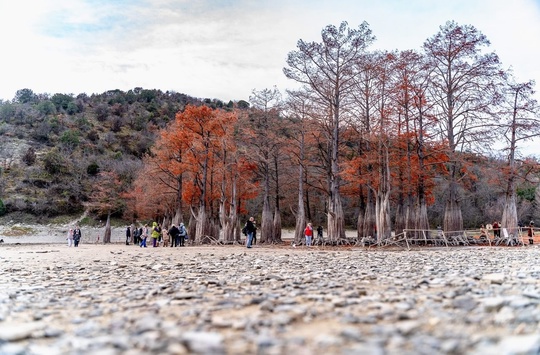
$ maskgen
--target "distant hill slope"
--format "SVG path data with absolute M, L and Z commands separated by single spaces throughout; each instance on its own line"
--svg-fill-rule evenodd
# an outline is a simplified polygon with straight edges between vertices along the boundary
M 39 221 L 56 216 L 84 212 L 83 203 L 87 201 L 98 172 L 112 166 L 129 182 L 141 166 L 141 159 L 150 149 L 154 142 L 157 131 L 165 126 L 188 104 L 203 104 L 214 107 L 233 108 L 232 101 L 226 105 L 218 99 L 200 99 L 178 93 L 137 88 L 127 91 L 113 90 L 97 95 L 36 94 L 30 89 L 19 90 L 12 101 L 0 102 L 0 214 L 19 212 L 36 216 Z

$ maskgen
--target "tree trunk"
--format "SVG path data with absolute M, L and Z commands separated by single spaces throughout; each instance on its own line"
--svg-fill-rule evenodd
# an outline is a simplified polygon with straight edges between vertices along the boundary
M 303 171 L 303 167 L 301 163 L 299 166 L 298 195 L 298 202 L 296 218 L 295 233 L 294 242 L 297 246 L 303 243 L 304 235 L 304 229 L 306 225 L 306 220 L 304 202 L 304 188 L 303 181 L 304 183 Z
M 518 86 L 514 95 L 512 121 L 510 129 L 511 134 L 510 139 L 510 143 L 508 159 L 508 164 L 509 170 L 507 178 L 507 186 L 505 194 L 505 202 L 501 222 L 501 227 L 505 227 L 510 235 L 518 236 L 518 228 L 517 224 L 518 222 L 516 202 L 516 177 L 515 156 L 517 140 L 517 136 L 518 104 L 519 92 L 527 86 Z
M 400 194 L 395 210 L 395 217 L 394 226 L 396 233 L 402 233 L 403 229 L 406 229 L 407 221 L 407 215 L 409 211 L 408 210 L 405 204 L 405 198 L 404 200 L 402 194 Z
M 427 212 L 427 205 L 426 201 L 425 196 L 421 195 L 423 196 L 418 196 L 415 216 L 415 220 L 414 229 L 421 230 L 426 230 L 430 229 L 428 217 Z
M 376 211 L 374 193 L 372 189 L 369 189 L 368 192 L 365 211 L 365 216 L 363 220 L 364 224 L 363 225 L 363 237 L 368 237 L 377 238 L 376 221 Z
M 345 239 L 344 219 L 344 215 L 343 211 L 341 198 L 340 194 L 337 189 L 334 194 L 329 197 L 328 202 L 329 206 L 328 211 L 328 235 L 331 242 L 338 242 L 341 240 Z
M 518 219 L 517 214 L 516 199 L 515 188 L 513 192 L 512 190 L 509 194 L 507 193 L 505 197 L 505 202 L 501 222 L 501 227 L 507 229 L 508 233 L 517 236 L 518 234 L 518 228 L 517 223 Z
M 236 192 L 236 174 L 233 179 L 231 195 L 231 201 L 228 208 L 228 213 L 227 211 L 226 200 L 224 192 L 225 190 L 225 182 L 223 183 L 222 188 L 222 196 L 220 202 L 220 221 L 222 226 L 220 238 L 222 240 L 226 243 L 231 243 L 236 240 L 237 220 L 238 222 L 236 199 L 237 201 Z
M 192 213 L 190 213 L 190 218 L 189 223 L 186 229 L 187 229 L 189 238 L 190 241 L 194 243 L 196 232 L 197 221 L 194 214 Z
M 182 211 L 182 204 L 183 206 L 182 197 L 182 176 L 180 175 L 177 179 L 177 189 L 176 204 L 174 218 L 173 216 L 172 223 L 174 224 L 178 227 L 181 222 L 184 222 Z
M 105 229 L 103 240 L 103 244 L 106 244 L 111 243 L 111 226 L 110 222 L 111 212 L 109 211 L 107 215 L 107 219 Z
M 456 164 L 452 164 L 451 171 L 451 180 L 449 186 L 448 197 L 446 203 L 444 217 L 443 227 L 445 232 L 450 233 L 454 235 L 461 234 L 463 227 L 463 223 L 462 214 L 459 201 L 458 192 L 458 185 L 456 181 L 456 174 L 457 168 Z
M 273 229 L 273 218 L 270 206 L 270 194 L 269 177 L 268 170 L 269 172 L 269 167 L 267 163 L 265 163 L 265 167 L 264 186 L 263 205 L 261 225 L 260 235 L 260 239 L 261 243 L 272 243 Z
M 199 207 L 196 219 L 195 236 L 194 243 L 198 245 L 202 244 L 207 242 L 206 238 L 207 222 L 207 213 L 202 203 Z
M 377 243 L 387 239 L 391 236 L 391 229 L 390 212 L 389 199 L 390 191 L 385 191 L 384 189 L 380 189 L 377 195 L 376 204 L 376 216 L 377 238 Z
M 272 242 L 275 243 L 281 243 L 282 241 L 282 228 L 281 215 L 280 210 L 276 208 L 274 215 L 273 228 L 274 232 L 273 237 L 274 237 Z
M 275 182 L 275 208 L 274 213 L 273 228 L 272 243 L 282 243 L 282 227 L 280 207 L 280 197 L 279 168 L 278 159 L 277 155 L 274 155 L 274 160 Z
M 297 207 L 296 222 L 295 229 L 294 242 L 296 245 L 300 245 L 304 238 L 304 230 L 306 223 L 305 209 L 304 198 L 304 165 L 305 151 L 304 140 L 304 136 L 303 131 L 300 136 L 300 146 L 298 170 L 298 184 Z
M 340 143 L 339 124 L 340 120 L 339 113 L 339 99 L 336 98 L 336 101 L 333 108 L 333 116 L 331 138 L 330 146 L 331 150 L 330 155 L 331 159 L 329 175 L 330 184 L 328 203 L 328 235 L 331 242 L 337 242 L 342 239 L 345 239 L 344 216 L 342 202 L 340 192 L 340 183 L 339 150 L 339 141 Z
M 419 169 L 418 181 L 416 191 L 417 201 L 414 218 L 414 223 L 413 225 L 416 230 L 429 230 L 430 228 L 427 212 L 427 208 L 425 182 L 426 178 L 425 171 L 426 167 L 424 162 L 425 158 L 424 147 L 424 113 L 421 105 L 419 106 L 418 119 L 418 124 L 417 153 Z

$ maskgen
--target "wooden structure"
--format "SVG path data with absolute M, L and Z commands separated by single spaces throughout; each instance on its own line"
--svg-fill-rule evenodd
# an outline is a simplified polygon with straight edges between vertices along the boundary
M 480 237 L 480 230 L 446 231 L 440 229 L 432 230 L 426 230 L 406 229 L 401 233 L 383 240 L 379 242 L 371 243 L 364 242 L 364 246 L 394 246 L 411 248 L 416 246 L 420 247 L 425 246 L 441 246 L 445 247 L 456 246 L 467 246 L 476 245 L 497 246 L 502 245 L 509 246 L 524 245 L 524 237 L 521 231 L 515 236 L 507 232 L 506 228 L 502 228 L 500 237 L 495 238 L 489 235 Z

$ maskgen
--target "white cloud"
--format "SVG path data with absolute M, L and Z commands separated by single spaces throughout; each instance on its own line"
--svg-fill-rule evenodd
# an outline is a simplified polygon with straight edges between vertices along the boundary
M 154 0 L 147 1 L 20 0 L 0 3 L 0 30 L 4 50 L 0 60 L 0 99 L 11 99 L 17 90 L 26 87 L 38 92 L 90 93 L 116 89 L 128 90 L 137 86 L 182 92 L 192 96 L 228 99 L 247 99 L 252 90 L 277 86 L 281 89 L 294 85 L 281 74 L 287 53 L 294 50 L 298 39 L 319 41 L 321 28 L 329 24 L 337 25 L 345 19 L 352 28 L 367 20 L 378 39 L 374 47 L 384 49 L 417 49 L 448 20 L 474 25 L 487 36 L 506 67 L 513 66 L 519 80 L 536 79 L 540 86 L 540 74 L 535 63 L 540 54 L 540 47 L 536 44 L 540 35 L 540 6 L 534 0 L 462 0 L 444 1 L 422 0 L 399 1 L 339 0 L 331 2 L 321 0 L 297 1 L 276 0 L 271 2 L 242 0 L 232 1 L 207 0 L 203 1 Z

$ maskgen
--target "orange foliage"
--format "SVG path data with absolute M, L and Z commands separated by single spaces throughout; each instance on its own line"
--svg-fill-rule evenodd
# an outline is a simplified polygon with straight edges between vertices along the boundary
M 135 183 L 131 195 L 136 197 L 132 207 L 138 215 L 152 217 L 156 214 L 160 215 L 174 210 L 177 196 L 181 192 L 181 198 L 188 206 L 198 206 L 201 201 L 204 206 L 211 206 L 219 201 L 223 188 L 226 196 L 231 197 L 233 185 L 236 181 L 238 199 L 252 199 L 256 194 L 256 186 L 250 183 L 254 167 L 243 159 L 237 148 L 234 135 L 237 119 L 236 113 L 213 109 L 206 106 L 186 106 L 185 110 L 176 114 L 175 120 L 159 133 L 152 155 L 145 158 L 145 168 Z M 180 192 L 178 184 L 180 178 L 183 182 Z

